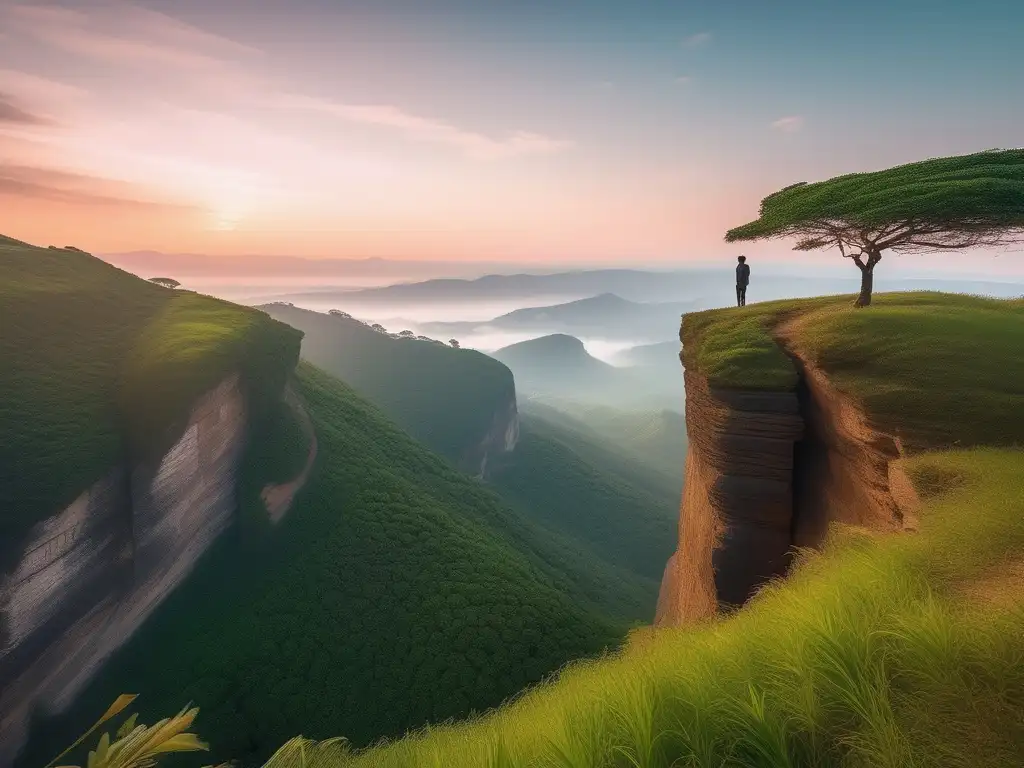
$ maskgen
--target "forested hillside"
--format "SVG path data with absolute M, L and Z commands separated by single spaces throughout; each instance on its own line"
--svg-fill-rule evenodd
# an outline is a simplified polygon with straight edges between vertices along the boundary
M 514 417 L 515 389 L 512 375 L 504 366 L 475 351 L 456 349 L 444 344 L 413 338 L 395 338 L 350 317 L 313 312 L 284 304 L 271 304 L 260 307 L 272 316 L 304 332 L 302 354 L 304 358 L 346 382 L 362 395 L 383 409 L 401 426 L 415 437 L 458 464 L 466 465 L 498 420 Z
M 562 537 L 554 536 L 504 504 L 492 491 L 450 467 L 391 423 L 343 383 L 305 364 L 297 381 L 319 438 L 319 457 L 314 473 L 285 520 L 272 530 L 259 527 L 258 489 L 291 460 L 273 445 L 284 436 L 300 454 L 305 448 L 286 418 L 273 420 L 254 445 L 247 460 L 246 535 L 221 547 L 112 663 L 67 719 L 38 731 L 36 759 L 44 763 L 45 746 L 81 730 L 121 691 L 139 692 L 144 717 L 155 717 L 190 700 L 202 703 L 202 722 L 216 756 L 253 761 L 264 758 L 296 732 L 321 737 L 343 734 L 358 745 L 401 734 L 408 728 L 491 707 L 571 660 L 617 644 L 645 593 L 637 590 L 630 573 L 589 561 Z

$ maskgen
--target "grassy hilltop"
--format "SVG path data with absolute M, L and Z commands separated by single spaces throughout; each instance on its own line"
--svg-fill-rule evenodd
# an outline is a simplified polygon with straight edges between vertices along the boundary
M 127 453 L 138 459 L 151 458 L 169 447 L 195 399 L 229 373 L 241 371 L 250 388 L 250 402 L 257 405 L 280 386 L 297 360 L 299 333 L 257 311 L 193 293 L 175 292 L 140 279 L 77 250 L 38 247 L 0 236 L 0 444 L 0 566 L 34 524 L 64 507 Z
M 558 679 L 481 718 L 429 730 L 355 754 L 342 745 L 297 740 L 285 746 L 267 766 L 318 768 L 377 766 L 741 766 L 1015 766 L 1024 750 L 1024 580 L 1024 495 L 1020 494 L 1024 462 L 1024 302 L 931 294 L 881 295 L 872 310 L 853 310 L 845 298 L 781 302 L 688 315 L 682 333 L 699 369 L 718 387 L 795 387 L 796 370 L 772 339 L 777 323 L 802 315 L 793 343 L 832 376 L 841 391 L 858 401 L 875 423 L 902 436 L 912 451 L 908 470 L 923 501 L 919 534 L 883 536 L 851 528 L 838 529 L 821 555 L 807 554 L 791 578 L 763 590 L 744 611 L 701 627 L 639 632 L 628 647 L 610 659 L 572 664 Z

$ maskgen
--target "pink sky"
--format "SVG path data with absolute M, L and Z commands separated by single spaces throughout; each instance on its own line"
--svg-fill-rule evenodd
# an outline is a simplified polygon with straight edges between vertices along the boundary
M 744 87 L 733 75 L 715 83 L 716 47 L 730 32 L 681 23 L 664 39 L 641 40 L 646 58 L 612 46 L 604 58 L 565 41 L 525 37 L 512 52 L 486 54 L 457 34 L 362 12 L 336 13 L 312 0 L 272 15 L 230 13 L 226 4 L 163 3 L 175 16 L 138 4 L 92 0 L 61 5 L 0 1 L 0 232 L 41 244 L 73 244 L 99 253 L 139 249 L 218 254 L 275 253 L 301 256 L 673 262 L 721 257 L 736 250 L 721 241 L 725 229 L 754 217 L 760 197 L 785 184 L 914 159 L 918 153 L 969 151 L 1002 136 L 990 126 L 975 135 L 960 129 L 915 142 L 916 124 L 893 122 L 889 143 L 867 142 L 854 125 L 846 135 L 815 112 L 814 96 L 794 86 L 786 98 L 736 107 L 732 91 Z M 747 253 L 783 253 L 778 244 L 743 248 Z

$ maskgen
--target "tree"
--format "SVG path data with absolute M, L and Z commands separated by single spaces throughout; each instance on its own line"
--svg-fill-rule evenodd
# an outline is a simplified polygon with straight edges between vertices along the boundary
M 383 334 L 387 332 L 385 326 L 376 323 L 370 326 L 373 330 Z
M 181 284 L 177 281 L 171 278 L 163 277 L 150 278 L 150 282 L 172 290 L 178 288 Z
M 844 175 L 823 182 L 794 184 L 762 199 L 759 219 L 726 232 L 726 242 L 798 237 L 794 250 L 813 250 L 836 247 L 843 257 L 852 259 L 861 272 L 861 290 L 855 306 L 869 306 L 873 287 L 873 270 L 886 250 L 902 253 L 922 253 L 1004 245 L 1024 239 L 1024 149 L 985 151 L 969 155 L 931 159 L 875 172 Z
M 460 347 L 460 343 L 455 339 L 450 339 L 449 344 L 454 348 L 459 349 Z
M 352 319 L 351 315 L 343 311 L 336 309 L 331 309 L 328 314 L 334 316 L 342 317 L 348 319 Z

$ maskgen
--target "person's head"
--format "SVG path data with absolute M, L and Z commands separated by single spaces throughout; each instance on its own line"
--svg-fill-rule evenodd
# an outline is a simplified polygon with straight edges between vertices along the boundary
M 745 263 L 746 259 L 746 257 L 742 255 L 738 256 L 738 262 L 741 263 Z

